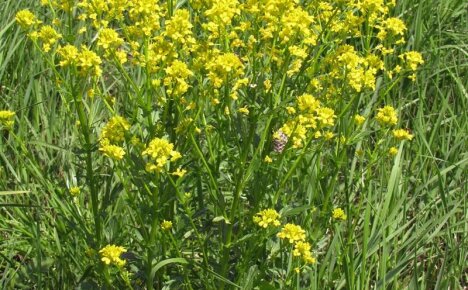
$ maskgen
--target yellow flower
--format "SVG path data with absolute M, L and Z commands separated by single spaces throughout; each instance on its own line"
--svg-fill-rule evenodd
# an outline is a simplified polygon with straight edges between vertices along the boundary
M 354 116 L 354 120 L 357 125 L 361 125 L 365 122 L 366 118 L 365 117 L 358 114 L 357 114 Z
M 404 61 L 406 66 L 410 68 L 411 70 L 416 71 L 418 66 L 424 63 L 424 60 L 419 52 L 415 51 L 410 51 L 399 55 L 399 58 L 403 60 Z
M 43 48 L 45 52 L 49 52 L 51 48 L 58 40 L 62 38 L 62 35 L 55 30 L 52 26 L 46 25 L 42 26 L 40 30 L 38 31 L 37 36 L 43 43 Z
M 242 114 L 247 115 L 249 114 L 249 111 L 247 107 L 241 107 L 243 108 L 239 108 L 238 111 L 238 112 Z
M 130 129 L 130 125 L 126 119 L 120 116 L 113 116 L 104 127 L 102 131 L 100 136 L 101 140 L 106 139 L 110 141 L 110 143 L 118 143 L 123 141 L 125 137 L 125 133 Z
M 69 44 L 66 45 L 57 49 L 57 54 L 60 56 L 61 60 L 59 64 L 62 67 L 74 64 L 78 55 L 79 51 L 77 50 L 79 49 L 74 46 Z
M 190 15 L 188 10 L 184 9 L 178 9 L 174 14 L 171 19 L 166 22 L 166 29 L 165 34 L 173 40 L 180 43 L 184 44 L 189 43 L 195 43 L 195 39 L 193 38 L 191 29 L 194 27 L 190 21 Z
M 206 66 L 209 72 L 208 75 L 209 78 L 215 87 L 218 88 L 222 86 L 226 79 L 230 76 L 233 78 L 241 76 L 243 73 L 244 66 L 238 57 L 238 56 L 233 53 L 225 53 L 217 56 L 209 62 Z
M 398 121 L 398 119 L 396 111 L 392 106 L 384 106 L 383 108 L 379 108 L 376 117 L 375 117 L 377 121 L 380 125 L 396 125 Z
M 300 110 L 303 111 L 310 113 L 316 112 L 314 111 L 319 108 L 320 104 L 321 103 L 312 96 L 313 95 L 307 94 L 303 94 L 297 98 L 297 103 Z
M 27 29 L 34 25 L 39 24 L 41 23 L 32 12 L 26 9 L 22 10 L 21 10 L 16 14 L 15 19 L 18 23 L 23 29 Z
M 268 79 L 263 82 L 264 87 L 267 92 L 270 91 L 272 84 L 271 86 L 271 81 Z
M 287 113 L 291 115 L 296 114 L 296 109 L 293 107 L 290 106 L 286 107 L 286 109 Z
M 341 208 L 336 208 L 332 211 L 332 215 L 333 219 L 340 220 L 338 219 L 345 220 L 347 219 L 347 216 Z
M 411 141 L 413 139 L 414 135 L 410 134 L 410 132 L 408 130 L 404 129 L 395 129 L 397 130 L 393 130 L 393 135 L 396 139 L 401 140 L 407 140 Z
M 322 127 L 331 126 L 335 125 L 334 124 L 334 120 L 336 117 L 336 116 L 333 109 L 325 107 L 321 107 L 316 110 L 317 117 L 316 115 L 316 120 L 320 123 Z
M 295 243 L 293 252 L 293 256 L 300 257 L 304 258 L 302 259 L 307 263 L 312 264 L 316 263 L 316 259 L 312 256 L 311 249 L 311 245 L 307 242 L 301 241 L 299 241 Z
M 3 110 L 1 111 L 0 112 L 0 122 L 2 121 L 6 121 L 13 118 L 16 114 L 15 112 L 7 110 Z
M 334 133 L 329 131 L 325 132 L 323 136 L 324 136 L 325 140 L 329 140 L 333 139 L 334 135 Z
M 280 215 L 276 210 L 272 209 L 266 209 L 259 212 L 253 217 L 253 221 L 261 227 L 266 228 L 271 225 L 272 226 L 279 226 L 280 224 L 280 220 L 279 222 Z
M 91 72 L 94 76 L 98 77 L 102 74 L 102 70 L 100 66 L 102 62 L 101 58 L 95 53 L 84 46 L 82 46 L 81 51 L 77 56 L 76 62 L 79 69 L 82 74 L 86 74 Z
M 304 241 L 305 239 L 305 230 L 304 230 L 298 225 L 287 223 L 277 235 L 279 238 L 284 239 L 288 239 L 290 243 L 294 243 L 300 241 Z
M 149 144 L 146 149 L 142 153 L 142 155 L 149 155 L 150 159 L 146 166 L 146 170 L 149 172 L 161 172 L 169 161 L 174 161 L 181 158 L 181 154 L 177 151 L 173 150 L 174 146 L 173 144 L 164 139 L 158 138 L 154 138 Z
M 165 69 L 166 75 L 164 79 L 164 84 L 167 88 L 167 93 L 171 95 L 173 94 L 179 96 L 183 94 L 188 91 L 189 87 L 187 81 L 189 77 L 193 75 L 192 71 L 188 69 L 188 66 L 184 63 L 178 60 L 174 60 L 170 66 Z
M 215 1 L 209 1 L 213 3 L 209 10 L 205 10 L 205 15 L 212 21 L 217 24 L 221 25 L 225 25 L 230 24 L 233 18 L 236 14 L 240 14 L 239 3 L 237 0 L 219 0 Z
M 395 156 L 398 152 L 398 148 L 396 147 L 391 147 L 388 152 L 390 155 Z
M 383 21 L 382 25 L 379 27 L 380 29 L 379 33 L 377 35 L 378 38 L 382 40 L 388 37 L 389 36 L 399 36 L 397 35 L 403 36 L 407 28 L 406 27 L 405 23 L 401 20 L 397 18 L 391 17 L 393 18 L 387 18 L 387 19 Z
M 4 110 L 0 111 L 0 127 L 1 127 L 6 130 L 10 130 L 13 127 L 14 123 L 14 117 L 16 114 L 15 112 L 7 110 Z
M 105 50 L 110 49 L 115 49 L 122 45 L 124 41 L 114 29 L 108 28 L 104 28 L 99 33 L 97 45 L 101 47 Z
M 186 174 L 187 170 L 179 168 L 177 168 L 176 171 L 172 172 L 171 174 L 179 177 L 183 177 Z
M 115 145 L 107 144 L 104 142 L 99 149 L 104 155 L 115 160 L 120 160 L 124 158 L 125 152 L 123 148 L 119 146 Z
M 119 267 L 121 267 L 125 265 L 126 261 L 120 258 L 121 254 L 127 252 L 127 251 L 124 247 L 112 245 L 107 245 L 99 251 L 99 252 L 101 256 L 101 261 L 103 262 L 107 265 L 114 264 L 118 266 Z
M 171 221 L 163 220 L 161 224 L 161 228 L 164 230 L 168 230 L 172 229 L 173 224 L 172 223 Z
M 73 196 L 78 196 L 76 195 L 80 194 L 80 188 L 76 186 L 75 187 L 71 187 L 69 190 L 70 194 Z
M 272 163 L 273 161 L 271 157 L 267 155 L 266 157 L 265 155 L 264 162 L 268 163 Z

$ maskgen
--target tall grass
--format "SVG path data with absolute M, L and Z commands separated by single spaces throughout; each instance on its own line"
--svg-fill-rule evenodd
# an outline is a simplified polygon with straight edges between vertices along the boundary
M 78 125 L 75 117 L 80 102 L 59 88 L 54 73 L 38 51 L 14 22 L 16 11 L 27 8 L 39 15 L 47 10 L 33 1 L 3 0 L 0 5 L 0 109 L 16 111 L 14 130 L 2 132 L 0 140 L 0 286 L 5 289 L 96 289 L 101 288 L 220 289 L 463 289 L 468 286 L 468 222 L 467 217 L 468 113 L 468 3 L 463 0 L 399 0 L 395 13 L 407 22 L 409 39 L 406 49 L 420 51 L 426 59 L 415 82 L 405 80 L 392 88 L 378 80 L 375 93 L 358 96 L 352 105 L 341 104 L 341 112 L 348 115 L 359 107 L 369 115 L 384 104 L 392 103 L 399 108 L 403 127 L 411 128 L 415 139 L 401 144 L 397 156 L 391 158 L 371 154 L 364 158 L 355 152 L 368 150 L 358 137 L 352 148 L 343 151 L 339 142 L 330 150 L 317 150 L 311 154 L 284 153 L 272 167 L 261 166 L 263 149 L 271 142 L 271 125 L 278 120 L 275 114 L 265 120 L 259 115 L 245 121 L 223 123 L 219 132 L 198 137 L 191 133 L 183 140 L 172 134 L 168 138 L 190 154 L 188 185 L 191 196 L 184 196 L 183 185 L 175 178 L 150 180 L 145 173 L 130 170 L 130 165 L 103 166 L 107 161 L 97 151 L 97 137 L 84 138 L 87 125 L 90 129 L 108 119 L 108 101 L 99 99 L 90 107 L 83 106 Z M 261 211 L 266 204 L 281 210 L 282 218 L 300 223 L 313 241 L 317 263 L 304 273 L 295 274 L 292 259 L 279 248 L 285 246 L 267 239 L 267 234 L 256 229 L 249 214 Z M 100 263 L 97 251 L 108 243 L 125 245 L 129 251 L 124 255 L 129 271 L 119 274 Z M 106 93 L 118 96 L 131 96 L 150 112 L 153 108 L 134 89 L 129 81 L 123 79 L 105 79 L 99 84 Z M 346 221 L 338 223 L 329 222 L 334 205 L 342 207 L 348 215 Z M 151 136 L 162 130 L 151 121 L 159 116 L 144 113 L 140 121 L 148 126 Z M 173 220 L 175 230 L 169 234 L 157 230 L 162 217 Z M 70 197 L 69 188 L 86 184 L 84 195 L 77 199 Z M 121 109 L 136 117 L 141 112 L 128 101 Z M 135 71 L 131 77 L 136 83 L 144 82 L 144 71 Z M 145 168 L 135 156 L 128 158 L 133 168 Z M 339 125 L 338 133 L 349 133 L 351 126 L 345 122 Z M 180 120 L 168 118 L 162 126 L 173 127 Z M 362 130 L 377 143 L 378 135 L 370 130 Z M 257 122 L 266 128 L 249 126 Z M 214 123 L 208 116 L 205 125 Z M 186 4 L 179 1 L 178 8 Z

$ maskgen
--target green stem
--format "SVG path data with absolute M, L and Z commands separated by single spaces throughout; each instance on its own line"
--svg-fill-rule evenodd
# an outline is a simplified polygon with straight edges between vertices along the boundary
M 151 196 L 152 200 L 153 209 L 152 210 L 152 220 L 150 234 L 150 242 L 147 248 L 148 248 L 147 257 L 148 255 L 147 264 L 147 271 L 148 269 L 147 278 L 147 289 L 153 289 L 154 281 L 154 277 L 152 274 L 152 269 L 153 265 L 152 263 L 154 256 L 154 246 L 156 243 L 156 235 L 158 231 L 159 224 L 158 223 L 158 218 L 157 214 L 159 201 L 158 203 L 159 186 L 157 186 L 153 191 Z M 159 184 L 159 173 L 155 179 L 155 184 Z
M 99 205 L 99 200 L 97 188 L 95 183 L 95 179 L 93 167 L 93 163 L 92 148 L 89 124 L 89 121 L 86 115 L 82 97 L 82 95 L 76 91 L 75 86 L 72 86 L 72 96 L 75 102 L 75 106 L 79 119 L 80 123 L 81 133 L 84 139 L 84 148 L 86 152 L 86 179 L 90 190 L 92 211 L 94 220 L 95 228 L 95 235 L 96 247 L 100 249 L 101 243 L 101 221 Z

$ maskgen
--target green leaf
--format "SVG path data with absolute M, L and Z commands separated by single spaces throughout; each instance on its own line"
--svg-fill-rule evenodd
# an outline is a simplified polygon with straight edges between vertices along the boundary
M 152 270 L 152 275 L 153 275 L 160 269 L 165 266 L 169 264 L 175 264 L 173 263 L 180 264 L 188 264 L 188 262 L 186 259 L 182 258 L 171 258 L 169 259 L 168 259 L 161 261 L 154 266 Z

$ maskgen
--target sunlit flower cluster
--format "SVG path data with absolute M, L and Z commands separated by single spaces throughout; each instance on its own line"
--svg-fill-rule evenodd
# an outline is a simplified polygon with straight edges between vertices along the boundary
M 26 9 L 24 10 L 18 11 L 15 18 L 17 22 L 23 29 L 27 29 L 37 24 L 39 24 L 41 23 L 32 12 Z
M 75 187 L 71 187 L 69 190 L 69 193 L 73 196 L 77 196 L 79 195 L 81 191 L 80 187 L 74 186 Z
M 149 155 L 149 160 L 145 167 L 148 172 L 159 172 L 163 171 L 166 165 L 171 161 L 175 161 L 183 156 L 179 152 L 174 150 L 174 145 L 165 139 L 158 138 L 154 138 L 142 153 L 142 155 Z
M 312 256 L 311 247 L 311 245 L 307 242 L 301 241 L 297 241 L 294 245 L 293 255 L 297 257 L 302 257 L 305 263 L 311 264 L 315 264 L 316 262 L 316 258 Z
M 377 114 L 375 118 L 379 124 L 383 126 L 388 125 L 396 125 L 398 121 L 397 113 L 395 109 L 391 106 L 383 106 L 385 107 L 377 109 Z
M 7 110 L 3 110 L 1 111 L 0 112 L 0 128 L 4 129 L 9 130 L 13 127 L 14 123 L 14 118 L 16 114 L 15 112 Z
M 280 215 L 276 210 L 272 209 L 266 209 L 259 212 L 253 217 L 253 221 L 261 227 L 266 228 L 269 226 L 273 226 L 275 227 L 280 225 L 280 220 L 279 222 Z
M 285 225 L 277 235 L 279 238 L 284 239 L 289 241 L 289 243 L 294 245 L 293 256 L 302 258 L 304 262 L 310 264 L 314 264 L 316 261 L 315 257 L 312 256 L 311 247 L 309 243 L 305 241 L 306 233 L 304 229 L 298 225 L 289 223 Z
M 407 130 L 405 129 L 395 129 L 397 130 L 393 130 L 393 135 L 396 139 L 401 140 L 407 140 L 411 141 L 412 140 L 414 136 Z
M 289 241 L 289 243 L 294 243 L 298 241 L 304 241 L 306 236 L 305 235 L 305 230 L 303 230 L 301 226 L 289 223 L 288 222 L 281 230 L 278 234 L 277 236 L 282 239 L 285 239 Z
M 167 231 L 168 230 L 172 229 L 173 223 L 171 221 L 163 220 L 161 223 L 161 227 L 162 229 Z
M 282 137 L 281 134 L 284 133 L 287 137 L 292 139 L 292 148 L 299 148 L 303 146 L 305 141 L 311 136 L 316 137 L 322 136 L 322 133 L 326 133 L 325 129 L 334 125 L 336 116 L 333 109 L 321 105 L 321 102 L 311 95 L 309 94 L 303 94 L 297 98 L 296 102 L 297 110 L 293 108 L 288 110 L 291 112 L 292 118 L 288 121 L 274 134 L 273 138 L 279 141 Z
M 347 216 L 343 210 L 344 209 L 339 208 L 335 208 L 332 212 L 332 215 L 333 219 L 338 220 L 346 220 L 347 218 Z
M 99 251 L 99 252 L 101 256 L 101 261 L 105 263 L 106 265 L 110 265 L 112 264 L 117 266 L 120 267 L 124 266 L 126 262 L 125 260 L 121 259 L 121 254 L 127 252 L 127 251 L 124 247 L 113 245 L 107 245 Z
M 126 119 L 120 116 L 113 116 L 109 121 L 102 130 L 100 137 L 100 146 L 99 150 L 105 155 L 115 160 L 121 160 L 125 154 L 125 150 L 120 146 L 124 140 L 126 132 L 130 129 L 130 125 Z

